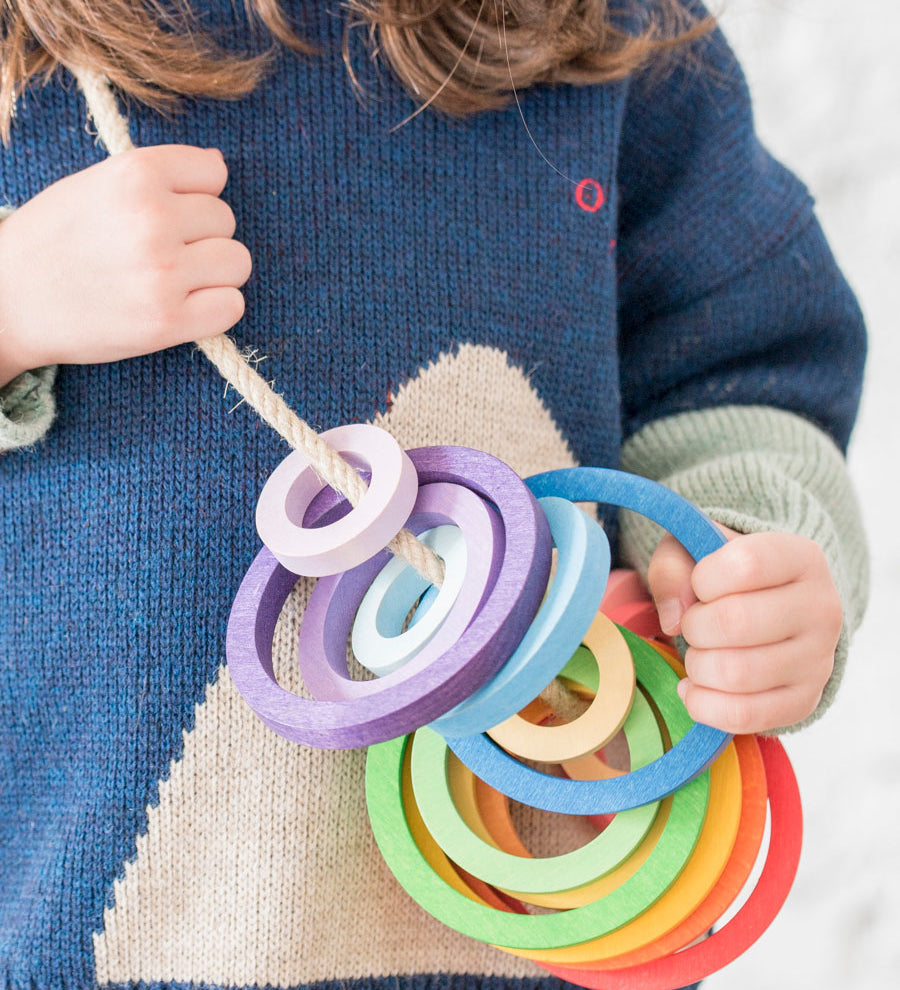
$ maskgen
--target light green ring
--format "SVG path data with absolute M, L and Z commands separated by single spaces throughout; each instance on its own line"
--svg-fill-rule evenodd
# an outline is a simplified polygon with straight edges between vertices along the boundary
M 501 911 L 475 902 L 447 885 L 432 869 L 418 849 L 406 821 L 402 797 L 402 765 L 409 736 L 370 746 L 367 759 L 366 787 L 369 815 L 375 839 L 386 862 L 403 887 L 427 911 L 450 928 L 477 940 L 510 948 L 543 949 L 574 945 L 605 935 L 635 918 L 668 889 L 693 851 L 704 819 L 709 795 L 709 775 L 706 771 L 672 795 L 672 806 L 665 830 L 642 868 L 622 885 L 602 899 L 582 907 L 547 915 L 522 915 Z M 669 690 L 654 698 L 675 744 L 692 725 L 674 689 L 677 676 L 650 646 L 634 651 L 639 681 L 647 664 L 654 661 L 667 668 L 669 678 L 659 669 L 659 676 L 669 681 Z
M 416 733 L 413 742 L 411 769 L 416 803 L 428 830 L 448 857 L 466 871 L 486 882 L 505 889 L 539 894 L 564 892 L 595 881 L 620 865 L 644 839 L 658 812 L 660 801 L 618 813 L 604 831 L 582 847 L 567 853 L 550 857 L 528 858 L 503 851 L 485 841 L 471 829 L 456 807 L 447 778 L 447 745 L 436 732 L 423 730 Z M 657 721 L 643 693 L 638 689 L 624 729 L 635 768 L 649 764 L 663 754 L 663 742 Z M 586 686 L 581 662 L 570 662 L 561 675 Z M 593 682 L 597 681 L 597 664 L 585 651 L 593 671 Z

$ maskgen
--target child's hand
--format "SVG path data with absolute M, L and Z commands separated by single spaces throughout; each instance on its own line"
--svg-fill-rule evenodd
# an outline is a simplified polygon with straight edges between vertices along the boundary
M 834 652 L 842 625 L 842 606 L 822 550 L 811 539 L 779 532 L 741 535 L 721 527 L 730 542 L 696 564 L 670 534 L 662 539 L 650 562 L 648 581 L 665 633 L 684 636 L 689 645 L 685 658 L 687 675 L 678 690 L 693 719 L 732 733 L 760 732 L 797 723 L 813 712 L 833 668 Z
M 229 206 L 219 198 L 227 179 L 227 168 L 220 151 L 178 144 L 133 149 L 57 181 L 20 207 L 0 225 L 0 368 L 6 381 L 24 370 L 53 363 L 92 363 L 114 361 L 224 332 L 242 317 L 245 305 L 240 287 L 251 275 L 251 257 L 246 247 L 233 239 L 236 220 Z

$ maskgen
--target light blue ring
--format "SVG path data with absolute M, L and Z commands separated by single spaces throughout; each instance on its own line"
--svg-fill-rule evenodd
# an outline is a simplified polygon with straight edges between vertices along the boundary
M 552 539 L 558 550 L 557 571 L 546 597 L 532 623 L 516 650 L 494 678 L 446 714 L 430 723 L 430 727 L 444 736 L 466 736 L 481 733 L 515 714 L 537 696 L 565 666 L 592 623 L 604 594 L 610 566 L 609 543 L 601 525 L 565 498 L 547 497 L 537 500 L 547 518 Z
M 416 618 L 404 632 L 403 625 L 409 611 L 427 588 L 432 588 L 427 579 L 400 557 L 392 557 L 374 579 L 358 608 L 351 632 L 351 648 L 358 662 L 376 676 L 384 676 L 399 668 L 427 644 L 451 610 L 457 598 L 466 575 L 467 553 L 465 540 L 458 526 L 442 525 L 425 530 L 418 534 L 418 539 L 435 551 L 445 564 L 444 582 L 434 598 L 424 608 L 420 605 L 415 614 Z

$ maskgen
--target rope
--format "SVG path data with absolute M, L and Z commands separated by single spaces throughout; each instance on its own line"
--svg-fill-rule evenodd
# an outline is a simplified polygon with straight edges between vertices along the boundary
M 213 364 L 222 376 L 272 428 L 282 436 L 292 448 L 301 450 L 322 480 L 356 506 L 368 487 L 351 465 L 296 414 L 239 352 L 232 338 L 223 334 L 195 342 L 197 346 Z M 111 155 L 133 149 L 126 118 L 120 112 L 107 78 L 92 70 L 82 69 L 74 72 L 101 140 Z M 408 530 L 403 529 L 388 543 L 388 549 L 411 565 L 437 588 L 443 584 L 444 566 L 440 558 Z M 568 718 L 576 717 L 583 707 L 576 695 L 558 681 L 554 681 L 540 694 L 553 710 Z
M 292 448 L 301 450 L 321 479 L 346 498 L 355 508 L 366 493 L 367 487 L 363 479 L 348 462 L 299 417 L 239 352 L 232 338 L 223 335 L 194 342 L 224 378 L 258 414 L 261 418 L 285 439 Z M 98 136 L 111 155 L 133 149 L 126 118 L 120 112 L 111 88 L 105 77 L 91 70 L 84 69 L 73 72 L 84 94 L 89 113 L 95 124 Z M 403 529 L 389 542 L 388 549 L 405 560 L 431 583 L 440 587 L 444 576 L 444 566 L 439 557 L 408 530 Z

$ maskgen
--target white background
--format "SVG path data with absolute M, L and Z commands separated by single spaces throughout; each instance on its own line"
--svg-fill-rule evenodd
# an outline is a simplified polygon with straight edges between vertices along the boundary
M 887 990 L 900 987 L 900 696 L 900 418 L 900 3 L 890 0 L 719 0 L 722 26 L 740 55 L 754 95 L 758 129 L 767 146 L 805 181 L 817 199 L 818 212 L 837 258 L 863 305 L 870 331 L 870 353 L 862 411 L 850 448 L 850 466 L 860 494 L 872 548 L 873 590 L 867 618 L 855 641 L 842 691 L 827 717 L 806 731 L 784 739 L 800 780 L 805 812 L 805 843 L 800 872 L 789 901 L 768 932 L 747 954 L 705 983 L 709 990 Z

